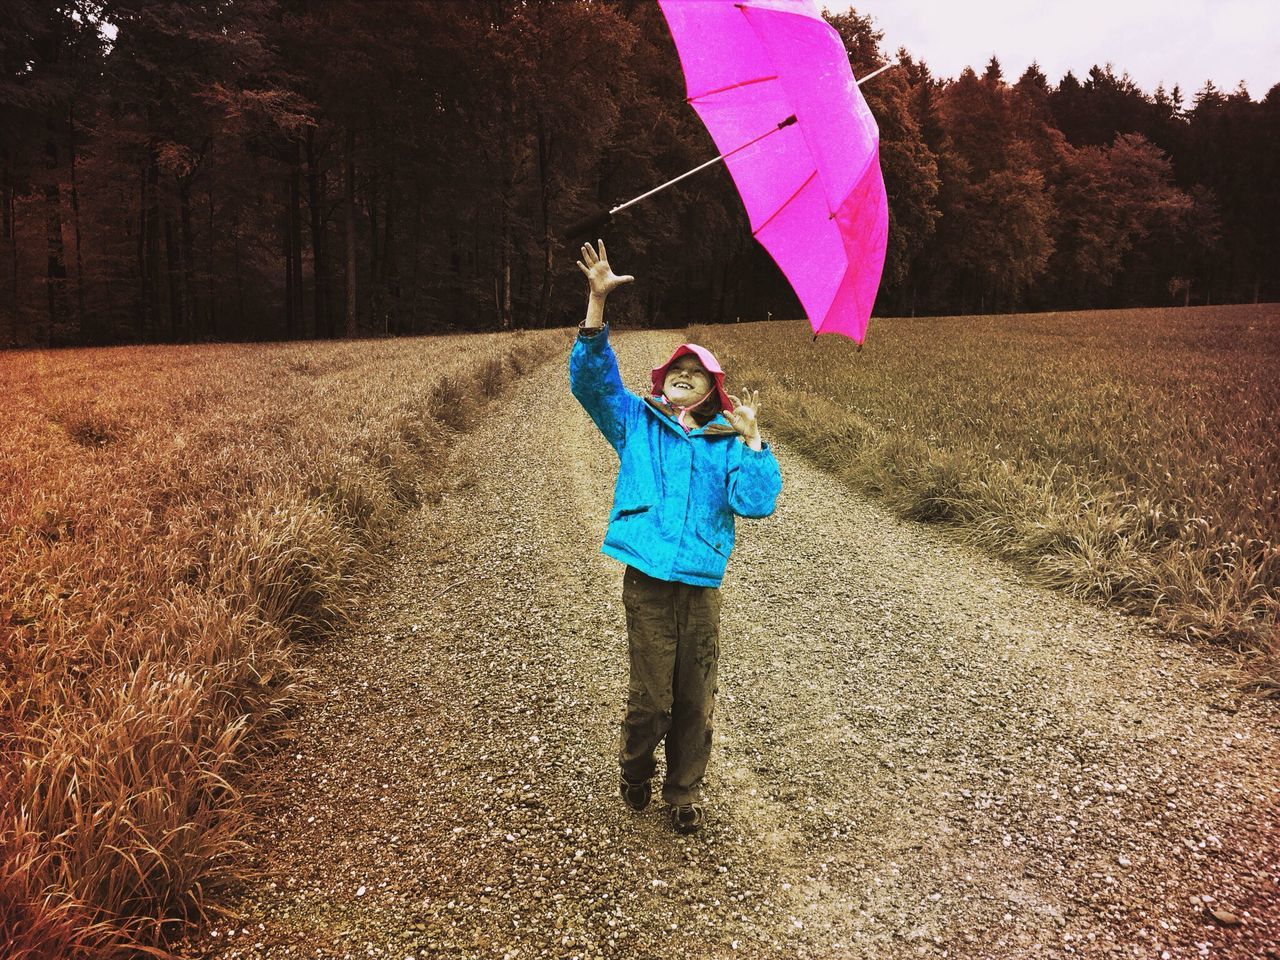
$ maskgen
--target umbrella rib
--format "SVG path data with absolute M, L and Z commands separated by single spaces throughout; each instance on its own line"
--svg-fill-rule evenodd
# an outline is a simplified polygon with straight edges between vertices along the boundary
M 816 168 L 803 183 L 762 223 L 760 227 L 753 230 L 752 235 L 754 238 L 810 183 L 817 174 Z
M 687 97 L 685 101 L 691 104 L 695 101 L 723 92 L 758 83 L 770 81 L 778 79 L 777 75 L 771 75 L 743 81 L 701 93 L 695 96 Z

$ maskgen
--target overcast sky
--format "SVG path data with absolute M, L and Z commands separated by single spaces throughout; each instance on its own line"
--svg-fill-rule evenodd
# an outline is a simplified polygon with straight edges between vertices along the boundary
M 1178 82 L 1188 103 L 1208 78 L 1227 92 L 1244 80 L 1253 99 L 1260 100 L 1280 79 L 1280 3 L 1255 0 L 1055 0 L 1042 4 L 1021 0 L 887 0 L 874 4 L 866 1 L 852 5 L 860 14 L 870 14 L 885 35 L 883 49 L 891 54 L 904 45 L 916 58 L 926 60 L 935 76 L 954 77 L 968 64 L 980 73 L 993 53 L 998 56 L 1007 80 L 1013 83 L 1033 59 L 1054 85 L 1070 68 L 1081 80 L 1092 65 L 1111 62 L 1117 75 L 1125 71 L 1148 94 L 1162 81 L 1168 90 Z M 829 10 L 849 9 L 842 0 L 824 0 Z

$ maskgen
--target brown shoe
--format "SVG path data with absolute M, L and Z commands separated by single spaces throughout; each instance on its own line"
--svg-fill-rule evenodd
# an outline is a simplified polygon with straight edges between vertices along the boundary
M 630 808 L 637 812 L 644 810 L 650 802 L 652 794 L 652 790 L 649 780 L 638 783 L 631 783 L 622 776 L 619 787 L 621 796 Z
M 698 831 L 703 825 L 705 818 L 704 808 L 699 804 L 690 804 L 674 805 L 670 807 L 670 813 L 672 825 L 676 831 L 682 834 L 690 834 Z

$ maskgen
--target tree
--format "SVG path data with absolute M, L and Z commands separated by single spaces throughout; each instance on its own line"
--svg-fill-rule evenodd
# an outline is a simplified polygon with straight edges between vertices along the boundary
M 945 88 L 939 106 L 948 138 L 947 158 L 938 165 L 943 174 L 943 216 L 931 252 L 939 263 L 945 284 L 943 293 L 962 309 L 1005 310 L 1017 308 L 1044 270 L 1053 247 L 1050 228 L 1054 208 L 1031 144 L 1017 135 L 1011 90 L 999 79 L 979 77 L 967 68 L 956 81 Z
M 178 4 L 163 0 L 9 0 L 0 12 L 0 345 L 361 335 L 548 325 L 576 313 L 579 290 L 558 280 L 572 258 L 557 236 L 563 224 L 642 192 L 713 157 L 717 151 L 686 98 L 680 63 L 661 12 L 650 0 L 478 0 L 465 4 L 385 0 L 374 17 L 360 0 L 223 0 Z M 1109 64 L 1052 85 L 1034 62 L 1010 87 L 997 58 L 948 82 L 900 48 L 899 64 L 862 88 L 879 128 L 891 228 L 877 311 L 915 312 L 1167 301 L 1172 276 L 1183 301 L 1280 297 L 1272 266 L 1280 249 L 1280 93 L 1255 103 L 1243 86 L 1226 93 L 1207 83 L 1187 108 L 1177 87 L 1148 96 Z M 622 309 L 631 321 L 661 323 L 800 314 L 794 293 L 752 233 L 730 176 L 719 166 L 620 215 L 610 246 L 645 283 Z M 850 10 L 827 14 L 859 77 L 884 64 L 883 36 L 869 16 Z
M 914 311 L 916 290 L 911 281 L 911 270 L 935 230 L 940 213 L 936 203 L 940 185 L 937 162 L 912 108 L 916 102 L 911 77 L 922 76 L 908 56 L 901 67 L 880 75 L 863 90 L 869 108 L 877 121 L 880 134 L 880 161 L 889 201 L 889 235 L 877 309 L 894 308 L 907 312 Z M 847 49 L 855 74 L 865 74 L 877 68 L 883 59 L 879 49 L 882 33 L 873 29 L 870 18 L 852 12 L 827 16 Z M 927 70 L 922 81 L 927 83 Z
M 1065 165 L 1065 174 L 1056 191 L 1061 222 L 1052 269 L 1055 303 L 1082 303 L 1087 306 L 1120 306 L 1113 294 L 1124 279 L 1127 290 L 1120 302 L 1149 302 L 1167 288 L 1172 275 L 1187 278 L 1189 284 L 1196 259 L 1213 240 L 1213 212 L 1207 195 L 1197 201 L 1174 186 L 1170 161 L 1159 149 L 1137 133 L 1118 136 L 1111 147 L 1088 146 L 1072 152 Z

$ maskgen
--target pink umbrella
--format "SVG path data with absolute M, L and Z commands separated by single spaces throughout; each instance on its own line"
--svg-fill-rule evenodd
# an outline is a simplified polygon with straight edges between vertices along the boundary
M 887 199 L 878 159 L 879 129 L 858 88 L 842 41 L 811 0 L 658 0 L 679 53 L 687 84 L 687 97 L 720 150 L 746 208 L 754 236 L 772 256 L 806 310 L 814 333 L 838 333 L 862 344 L 883 269 L 888 227 Z

